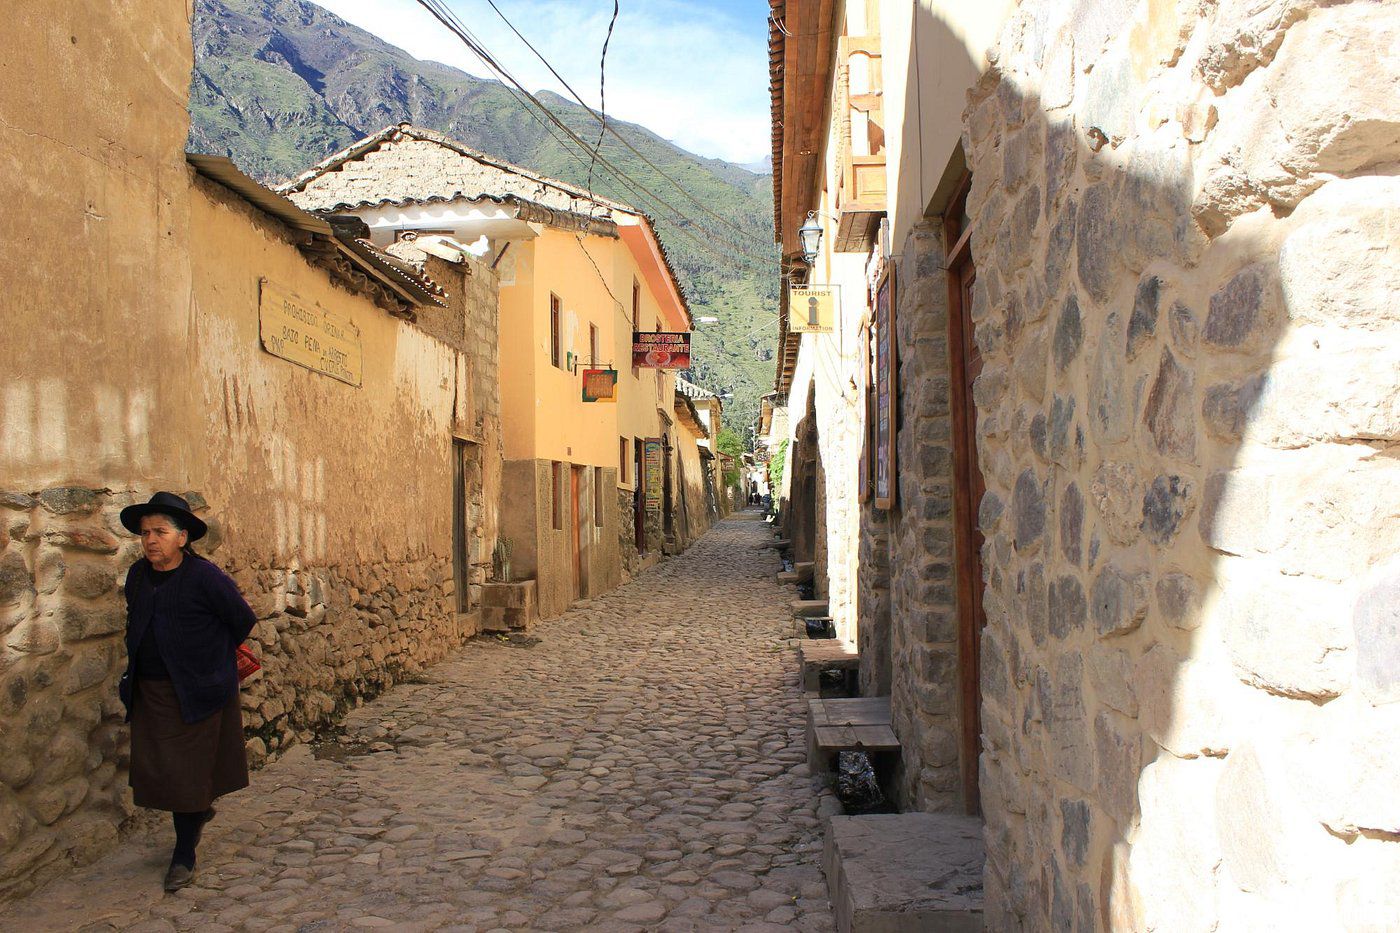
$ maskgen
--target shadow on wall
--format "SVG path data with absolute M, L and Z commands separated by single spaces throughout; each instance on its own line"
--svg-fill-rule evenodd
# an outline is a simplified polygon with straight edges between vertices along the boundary
M 1003 34 L 993 69 L 973 91 L 965 122 L 977 275 L 972 316 L 985 367 L 975 386 L 979 456 L 989 493 L 982 505 L 987 622 L 982 645 L 982 799 L 987 825 L 990 929 L 1203 929 L 1232 919 L 1288 928 L 1369 927 L 1397 915 L 1400 821 L 1387 754 L 1400 723 L 1400 565 L 1400 414 L 1396 401 L 1400 370 L 1400 179 L 1393 176 L 1400 145 L 1400 23 L 1373 2 L 1326 5 L 1278 0 L 1251 17 L 1242 1 L 1206 5 L 1203 19 L 1160 3 L 1024 3 Z

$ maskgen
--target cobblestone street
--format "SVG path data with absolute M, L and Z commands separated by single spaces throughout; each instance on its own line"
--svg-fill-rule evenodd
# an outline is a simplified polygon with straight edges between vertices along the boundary
M 625 586 L 536 628 L 537 644 L 477 639 L 450 659 L 347 716 L 345 740 L 312 751 L 302 746 L 253 776 L 252 787 L 222 800 L 201 846 L 195 885 L 168 897 L 159 890 L 172 836 L 164 819 L 136 832 L 120 850 L 0 913 L 0 928 L 16 930 L 329 930 L 370 926 L 407 930 L 831 930 L 820 861 L 821 830 L 803 749 L 802 709 L 792 653 L 785 644 L 788 596 L 772 580 L 778 565 L 763 522 L 732 519 L 717 526 L 691 549 Z

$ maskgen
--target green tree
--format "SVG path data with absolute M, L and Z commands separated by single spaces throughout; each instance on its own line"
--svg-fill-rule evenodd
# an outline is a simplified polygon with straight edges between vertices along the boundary
M 727 428 L 721 430 L 716 439 L 716 446 L 719 452 L 732 457 L 735 464 L 734 468 L 726 471 L 723 478 L 726 486 L 730 488 L 738 488 L 741 480 L 741 475 L 738 467 L 743 453 L 743 445 L 741 440 L 735 432 Z

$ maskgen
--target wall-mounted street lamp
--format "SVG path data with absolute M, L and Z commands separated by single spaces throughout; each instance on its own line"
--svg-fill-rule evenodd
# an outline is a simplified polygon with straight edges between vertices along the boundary
M 817 219 L 817 211 L 810 211 L 805 222 L 797 231 L 803 257 L 808 265 L 814 264 L 818 254 L 823 233 L 822 228 Z

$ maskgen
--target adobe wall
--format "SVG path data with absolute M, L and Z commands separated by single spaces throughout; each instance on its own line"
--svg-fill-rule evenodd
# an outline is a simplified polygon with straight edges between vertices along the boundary
M 244 687 L 243 704 L 252 764 L 310 735 L 352 705 L 442 657 L 476 629 L 473 616 L 456 613 L 452 564 L 452 435 L 460 422 L 489 424 L 499 416 L 483 407 L 463 407 L 452 376 L 463 354 L 363 298 L 332 286 L 325 272 L 307 263 L 286 230 L 216 184 L 186 175 L 191 282 L 181 294 L 178 332 L 151 343 L 160 353 L 150 369 L 112 375 L 115 386 L 136 392 L 155 373 L 172 388 L 146 424 L 99 413 L 98 427 L 132 449 L 144 444 L 151 453 L 145 468 L 96 458 L 65 463 L 62 484 L 45 484 L 43 459 L 7 463 L 0 513 L 0 589 L 5 645 L 0 674 L 0 730 L 7 738 L 0 792 L 0 822 L 5 828 L 0 866 L 0 896 L 20 892 L 70 862 L 90 859 L 114 841 L 121 822 L 133 812 L 126 784 L 128 736 L 114 686 L 125 663 L 120 580 L 141 552 L 116 519 L 119 510 L 161 488 L 184 492 L 212 526 L 198 549 L 231 575 L 260 618 L 249 643 L 264 662 L 264 676 Z M 364 361 L 362 386 L 350 386 L 266 353 L 259 344 L 259 296 L 263 279 L 350 318 L 359 329 Z M 77 398 L 92 390 L 92 373 L 77 369 L 50 373 L 59 397 Z M 479 534 L 490 509 L 478 501 Z M 146 330 L 162 331 L 158 316 Z
M 113 842 L 124 814 L 126 738 L 113 688 L 122 653 L 115 639 L 125 620 L 113 614 L 117 543 L 100 508 L 107 498 L 86 489 L 151 483 L 203 433 L 203 413 L 177 403 L 189 390 L 183 365 L 172 366 L 172 347 L 183 347 L 190 289 L 189 190 L 183 147 L 188 130 L 187 95 L 192 58 L 188 4 L 182 0 L 139 0 L 119 6 L 96 0 L 12 6 L 0 38 L 0 192 L 25 218 L 8 226 L 0 256 L 6 349 L 0 391 L 0 749 L 0 897 L 8 896 L 75 859 L 86 859 Z
M 989 929 L 1368 928 L 1400 914 L 1400 829 L 1392 751 L 1400 720 L 1400 406 L 1400 184 L 1393 173 L 1400 154 L 1400 22 L 1383 2 L 1023 2 L 993 51 L 993 68 L 969 98 L 965 142 L 973 175 L 976 338 L 986 362 L 975 393 L 983 474 L 987 625 L 983 643 L 982 801 L 986 819 Z

